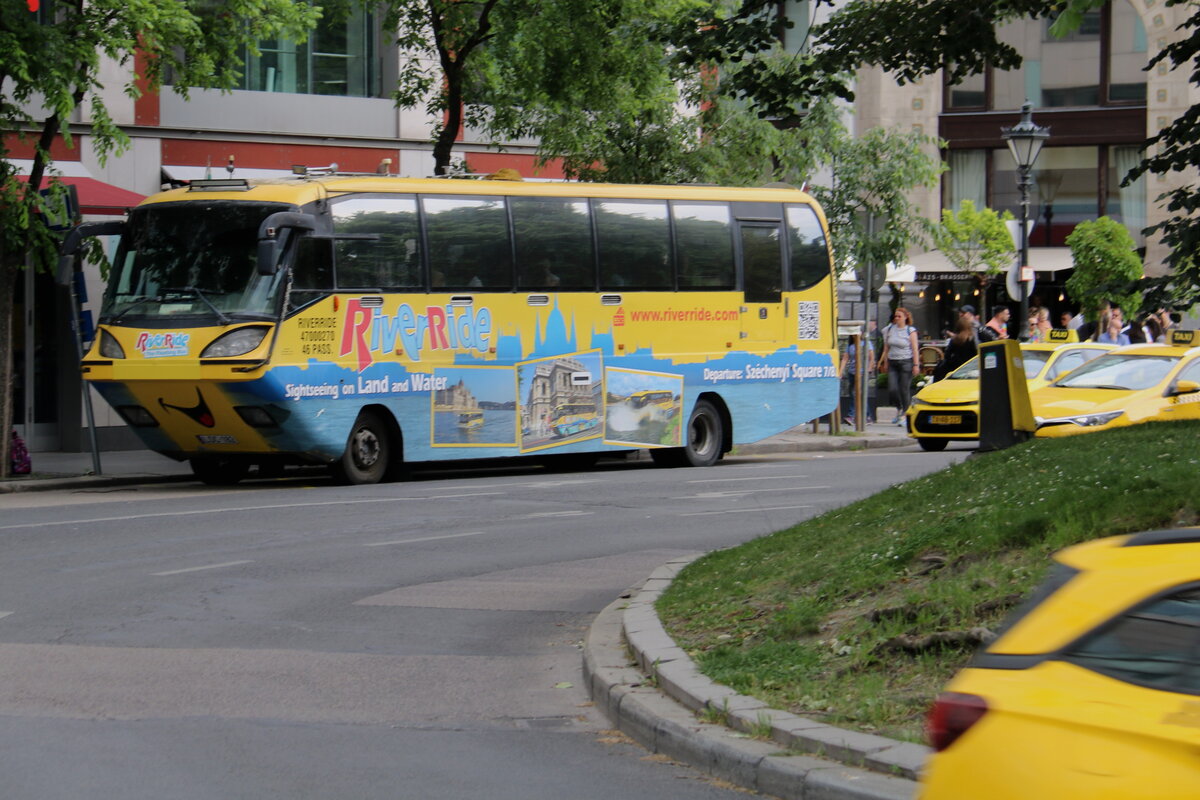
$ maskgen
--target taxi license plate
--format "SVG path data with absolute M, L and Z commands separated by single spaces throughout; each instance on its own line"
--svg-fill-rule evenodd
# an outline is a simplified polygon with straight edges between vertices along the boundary
M 962 416 L 957 414 L 939 414 L 930 416 L 929 420 L 931 424 L 940 425 L 958 425 L 962 423 Z

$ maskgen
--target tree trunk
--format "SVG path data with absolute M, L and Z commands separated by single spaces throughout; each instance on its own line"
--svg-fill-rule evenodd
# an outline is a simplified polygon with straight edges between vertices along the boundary
M 449 171 L 453 148 L 463 125 L 463 107 L 462 103 L 463 87 L 463 75 L 461 67 L 451 59 L 444 56 L 442 60 L 445 82 L 446 119 L 436 138 L 433 151 L 435 160 L 435 175 L 446 175 Z

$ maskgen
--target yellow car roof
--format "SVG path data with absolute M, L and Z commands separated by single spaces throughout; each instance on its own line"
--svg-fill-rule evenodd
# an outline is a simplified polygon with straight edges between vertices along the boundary
M 1016 623 L 988 648 L 988 654 L 1042 654 L 1058 650 L 1105 620 L 1145 599 L 1174 586 L 1200 580 L 1200 528 L 1183 528 L 1104 538 L 1069 547 L 1054 556 L 1055 560 L 1079 573 Z

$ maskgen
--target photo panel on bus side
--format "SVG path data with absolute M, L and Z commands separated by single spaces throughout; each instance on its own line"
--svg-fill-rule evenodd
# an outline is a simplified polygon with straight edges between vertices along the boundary
M 682 415 L 683 375 L 650 372 L 610 367 L 605 370 L 606 399 L 605 430 L 605 443 L 646 447 L 678 447 L 682 445 Z
M 601 437 L 603 433 L 603 365 L 600 350 L 528 361 L 517 365 L 520 424 L 520 448 L 523 452 L 551 448 Z
M 511 447 L 517 445 L 517 388 L 515 370 L 507 367 L 468 367 L 436 368 L 434 385 L 446 387 L 431 392 L 431 447 Z

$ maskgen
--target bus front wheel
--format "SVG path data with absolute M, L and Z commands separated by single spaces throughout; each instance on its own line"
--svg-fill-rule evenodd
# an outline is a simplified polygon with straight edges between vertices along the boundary
M 188 461 L 195 476 L 206 485 L 221 486 L 230 486 L 236 484 L 246 477 L 249 472 L 251 464 L 248 460 L 235 458 L 209 457 L 196 457 Z
M 650 455 L 656 464 L 669 467 L 688 466 L 698 467 L 711 465 L 720 459 L 724 431 L 722 418 L 717 408 L 708 400 L 698 400 L 684 430 L 686 441 L 682 448 L 663 448 L 650 450 Z
M 391 452 L 388 429 L 379 415 L 371 411 L 361 411 L 351 430 L 343 456 L 329 466 L 334 477 L 339 483 L 355 485 L 379 483 L 387 471 Z

